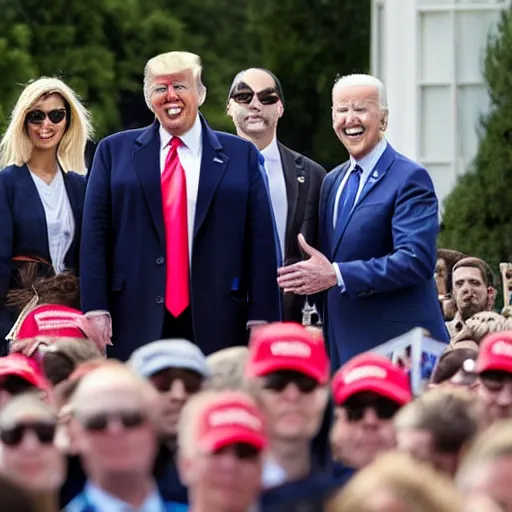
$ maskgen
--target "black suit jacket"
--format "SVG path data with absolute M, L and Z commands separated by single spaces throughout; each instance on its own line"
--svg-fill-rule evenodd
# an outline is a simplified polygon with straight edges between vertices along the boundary
M 309 244 L 318 248 L 318 220 L 320 191 L 322 182 L 326 172 L 324 168 L 310 159 L 290 149 L 278 142 L 282 165 L 285 178 L 288 208 L 286 229 L 284 261 L 285 265 L 300 261 L 305 257 L 298 244 L 297 237 L 301 232 Z M 286 293 L 283 298 L 283 320 L 302 323 L 302 310 L 304 303 L 305 297 Z

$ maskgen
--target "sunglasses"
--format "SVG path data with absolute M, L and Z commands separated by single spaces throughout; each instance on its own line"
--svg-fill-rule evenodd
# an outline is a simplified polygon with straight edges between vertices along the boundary
M 340 406 L 345 410 L 347 418 L 349 422 L 355 422 L 360 421 L 364 417 L 367 410 L 372 409 L 380 420 L 388 420 L 392 419 L 401 407 L 398 403 L 383 397 L 377 397 L 366 400 L 362 400 L 357 397 L 351 397 Z
M 174 382 L 178 380 L 181 381 L 187 394 L 195 394 L 201 389 L 203 382 L 203 377 L 199 374 L 193 371 L 179 368 L 169 368 L 158 372 L 151 376 L 150 379 L 153 385 L 159 392 L 164 393 L 168 392 L 171 388 Z
M 50 121 L 54 124 L 58 124 L 64 120 L 66 116 L 66 109 L 62 108 L 63 109 L 55 109 L 48 112 L 45 112 L 41 110 L 35 110 L 28 112 L 26 116 L 26 120 L 28 123 L 37 125 L 42 124 L 44 120 L 48 117 Z
M 496 392 L 500 392 L 503 388 L 507 382 L 512 382 L 512 374 L 502 371 L 496 371 L 492 370 L 490 371 L 482 372 L 479 376 L 481 382 L 489 391 Z
M 257 458 L 260 454 L 260 450 L 254 446 L 246 443 L 234 443 L 218 450 L 213 454 L 220 455 L 226 453 L 231 453 L 239 460 L 253 460 Z
M 301 393 L 308 394 L 314 391 L 319 385 L 317 380 L 300 372 L 288 370 L 283 370 L 271 373 L 265 376 L 263 386 L 264 389 L 266 389 L 278 392 L 282 392 L 290 383 L 294 383 L 300 391 Z
M 36 387 L 26 380 L 16 375 L 9 375 L 0 380 L 0 389 L 5 391 L 11 395 L 16 395 L 24 393 L 30 391 L 34 390 Z
M 18 446 L 22 441 L 25 435 L 26 431 L 32 431 L 37 436 L 39 443 L 45 445 L 52 444 L 54 440 L 56 429 L 56 425 L 53 423 L 33 422 L 35 423 L 21 423 L 10 429 L 2 429 L 0 432 L 0 439 L 4 445 L 12 447 Z
M 146 423 L 146 416 L 139 411 L 127 411 L 108 412 L 101 412 L 85 417 L 74 414 L 82 425 L 84 429 L 90 432 L 100 432 L 105 431 L 113 419 L 118 420 L 122 424 L 124 429 L 135 429 Z
M 280 99 L 275 91 L 263 91 L 256 93 L 253 91 L 240 91 L 232 94 L 231 97 L 236 103 L 241 104 L 249 104 L 253 98 L 255 94 L 262 105 L 269 105 L 276 104 Z

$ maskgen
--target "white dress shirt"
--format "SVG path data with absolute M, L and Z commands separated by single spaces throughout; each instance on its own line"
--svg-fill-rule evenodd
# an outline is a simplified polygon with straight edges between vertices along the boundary
M 162 499 L 156 489 L 147 496 L 141 507 L 136 508 L 113 496 L 92 483 L 87 483 L 84 492 L 90 505 L 94 507 L 95 510 L 113 512 L 165 512 L 166 509 Z
M 352 170 L 358 165 L 362 168 L 362 173 L 354 205 L 355 208 L 362 191 L 366 183 L 372 174 L 376 165 L 383 154 L 387 146 L 387 140 L 383 137 L 379 142 L 369 153 L 359 160 L 357 160 L 350 156 L 350 166 L 343 179 L 337 191 L 335 200 L 333 220 L 332 220 L 334 229 L 336 229 L 336 225 L 338 218 L 338 211 L 341 195 Z M 335 261 L 333 264 L 337 277 L 338 285 L 341 289 L 341 292 L 345 291 L 345 285 L 338 265 Z M 375 179 L 372 175 L 371 179 Z
M 192 251 L 195 217 L 201 164 L 202 154 L 202 128 L 199 116 L 198 115 L 191 129 L 179 138 L 182 140 L 183 144 L 178 147 L 178 154 L 180 161 L 185 173 L 187 194 L 187 217 L 188 231 L 189 253 L 189 259 L 191 259 Z M 169 143 L 173 137 L 160 125 L 159 132 L 161 144 L 160 155 L 160 170 L 162 174 L 164 170 L 166 158 L 170 148 Z
M 73 240 L 75 228 L 74 216 L 66 190 L 63 176 L 60 168 L 49 185 L 43 180 L 31 171 L 30 173 L 38 192 L 44 211 L 46 220 L 49 249 L 52 264 L 56 273 L 64 272 L 65 268 L 64 260 Z
M 288 208 L 285 177 L 278 145 L 276 137 L 274 137 L 271 143 L 265 148 L 260 151 L 264 159 L 264 165 L 266 173 L 268 177 L 270 194 L 271 201 L 277 228 L 281 250 L 281 254 L 284 259 L 285 255 L 286 227 L 287 222 Z

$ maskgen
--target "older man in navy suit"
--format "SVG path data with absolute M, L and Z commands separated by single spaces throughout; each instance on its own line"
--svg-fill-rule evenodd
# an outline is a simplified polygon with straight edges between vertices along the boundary
M 324 180 L 320 200 L 320 220 L 321 252 L 312 248 L 298 235 L 303 249 L 311 256 L 309 260 L 279 269 L 279 284 L 287 291 L 302 294 L 325 292 L 324 317 L 325 331 L 334 370 L 355 355 L 372 348 L 415 327 L 424 327 L 436 340 L 449 341 L 438 303 L 434 275 L 438 226 L 438 203 L 430 176 L 422 166 L 395 151 L 383 136 L 389 119 L 385 90 L 381 81 L 369 75 L 351 75 L 339 79 L 333 89 L 333 128 L 350 155 L 350 160 L 331 171 Z
M 159 338 L 184 338 L 194 341 L 205 354 L 230 346 L 246 343 L 248 326 L 280 319 L 280 299 L 276 281 L 277 261 L 270 201 L 258 162 L 258 152 L 254 145 L 240 138 L 211 130 L 198 110 L 207 95 L 201 80 L 201 65 L 199 57 L 187 52 L 170 52 L 150 59 L 145 68 L 144 91 L 147 104 L 157 118 L 148 128 L 121 132 L 108 137 L 98 145 L 88 181 L 84 210 L 83 241 L 81 254 L 82 308 L 103 330 L 105 344 L 113 330 L 113 344 L 108 355 L 124 360 L 140 345 Z

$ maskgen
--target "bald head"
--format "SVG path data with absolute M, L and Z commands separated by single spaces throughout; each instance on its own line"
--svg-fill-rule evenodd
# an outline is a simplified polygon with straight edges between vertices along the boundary
M 249 68 L 238 73 L 233 80 L 229 90 L 228 98 L 228 102 L 232 95 L 235 91 L 247 89 L 249 88 L 257 92 L 266 88 L 273 88 L 283 104 L 284 104 L 284 97 L 281 83 L 274 73 L 264 68 Z

